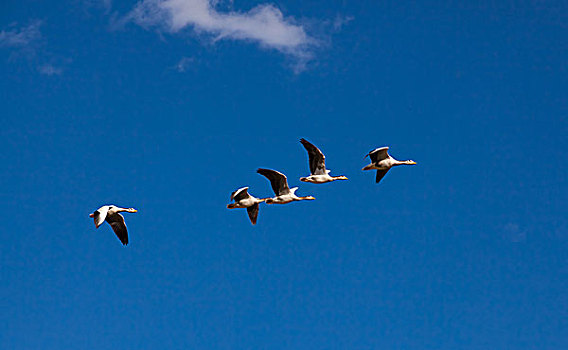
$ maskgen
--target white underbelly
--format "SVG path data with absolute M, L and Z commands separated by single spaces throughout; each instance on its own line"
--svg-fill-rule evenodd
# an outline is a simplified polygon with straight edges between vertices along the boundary
M 276 197 L 273 198 L 274 202 L 274 204 L 286 204 L 291 202 L 294 201 L 294 197 L 291 195 L 284 195 Z
M 257 203 L 256 202 L 254 199 L 250 198 L 245 198 L 247 199 L 240 200 L 240 201 L 235 203 L 237 208 L 247 208 Z
M 330 176 L 326 175 L 313 175 L 309 177 L 308 178 L 309 182 L 316 183 L 324 183 L 332 181 L 332 179 Z

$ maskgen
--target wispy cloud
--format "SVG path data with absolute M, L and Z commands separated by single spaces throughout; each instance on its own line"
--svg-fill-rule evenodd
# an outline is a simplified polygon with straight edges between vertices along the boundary
M 187 71 L 187 70 L 190 66 L 195 61 L 193 58 L 189 57 L 184 57 L 174 66 L 175 70 L 182 73 Z
M 46 40 L 42 34 L 41 29 L 43 22 L 39 20 L 33 20 L 28 25 L 17 27 L 15 23 L 0 32 L 0 48 L 4 48 L 10 51 L 9 61 L 14 62 L 24 61 L 33 66 L 39 73 L 50 76 L 55 75 L 60 75 L 63 71 L 61 67 L 53 62 L 70 62 L 70 60 L 56 56 L 47 49 Z
M 219 0 L 143 0 L 137 4 L 131 12 L 123 20 L 127 22 L 131 21 L 146 28 L 155 27 L 172 33 L 176 33 L 188 28 L 199 34 L 207 34 L 213 36 L 214 41 L 231 39 L 248 41 L 257 43 L 262 47 L 277 50 L 296 59 L 300 63 L 304 63 L 312 58 L 314 47 L 318 45 L 318 41 L 307 33 L 304 27 L 291 17 L 285 17 L 279 9 L 270 4 L 261 4 L 246 12 L 239 12 L 235 11 L 221 12 L 216 9 Z
M 53 75 L 59 75 L 63 72 L 62 68 L 53 66 L 52 64 L 45 64 L 38 67 L 38 71 L 42 74 L 50 76 Z
M 41 37 L 40 27 L 42 22 L 38 20 L 34 20 L 30 25 L 19 28 L 12 28 L 8 30 L 4 30 L 0 31 L 0 47 L 15 48 L 27 48 L 32 47 L 38 44 Z
M 352 16 L 343 16 L 337 15 L 332 24 L 334 30 L 337 31 L 341 30 L 342 28 L 350 22 L 354 20 L 354 17 Z

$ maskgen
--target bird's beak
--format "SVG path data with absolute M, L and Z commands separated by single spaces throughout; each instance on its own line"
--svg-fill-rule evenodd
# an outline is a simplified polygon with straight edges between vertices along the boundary
M 94 215 L 92 212 L 90 215 L 89 213 L 89 217 L 92 217 L 90 218 L 94 217 Z

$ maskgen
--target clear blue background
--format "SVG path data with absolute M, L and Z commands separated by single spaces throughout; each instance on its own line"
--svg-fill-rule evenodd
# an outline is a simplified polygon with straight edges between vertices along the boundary
M 1 161 L 0 348 L 14 349 L 568 349 L 568 250 L 567 115 L 568 7 L 566 2 L 484 1 L 464 6 L 460 2 L 340 1 L 276 1 L 286 16 L 314 23 L 351 18 L 339 31 L 323 24 L 318 35 L 325 39 L 305 71 L 295 73 L 287 56 L 249 42 L 225 40 L 214 43 L 191 35 L 159 34 L 132 24 L 115 29 L 112 16 L 124 16 L 136 2 L 114 2 L 110 10 L 96 1 L 3 1 L 0 7 L 0 30 L 23 27 L 35 20 L 41 21 L 41 44 L 31 56 L 9 47 L 0 48 Z M 272 194 L 267 180 L 254 172 L 260 166 L 286 172 L 291 186 L 300 184 L 299 195 L 315 195 L 316 201 L 261 207 L 258 225 L 251 226 L 244 210 L 229 211 L 225 208 L 230 192 L 244 185 L 259 198 Z M 299 183 L 298 177 L 308 175 L 307 156 L 298 140 L 303 136 L 321 148 L 334 175 L 347 174 L 349 181 L 320 185 Z M 138 208 L 138 214 L 125 214 L 131 243 L 124 248 L 106 224 L 96 231 L 88 213 L 106 203 Z M 414 159 L 419 165 L 394 169 L 376 186 L 373 173 L 361 171 L 367 151 L 386 144 L 397 159 Z M 47 62 L 60 66 L 60 74 L 44 75 L 36 67 Z M 261 1 L 234 1 L 234 10 L 247 11 Z M 185 73 L 173 69 L 183 56 L 191 59 Z

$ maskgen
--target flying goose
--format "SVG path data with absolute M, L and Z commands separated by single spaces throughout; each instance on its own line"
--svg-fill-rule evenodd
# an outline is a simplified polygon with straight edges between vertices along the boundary
M 301 177 L 300 181 L 313 183 L 317 184 L 331 182 L 337 180 L 347 180 L 348 178 L 342 175 L 340 176 L 333 176 L 329 175 L 330 171 L 326 169 L 325 164 L 325 157 L 323 153 L 315 146 L 306 140 L 303 137 L 300 141 L 308 153 L 309 159 L 309 166 L 311 175 L 307 177 Z
M 266 177 L 270 182 L 273 190 L 276 196 L 272 198 L 268 198 L 264 201 L 268 204 L 284 204 L 289 203 L 293 201 L 308 200 L 312 200 L 316 199 L 313 196 L 299 197 L 295 195 L 295 191 L 299 188 L 295 187 L 290 189 L 288 185 L 286 176 L 283 174 L 277 171 L 269 169 L 265 169 L 259 168 L 256 172 Z
M 256 224 L 259 211 L 259 203 L 263 202 L 267 199 L 264 198 L 260 199 L 253 196 L 248 193 L 248 187 L 242 187 L 233 192 L 230 197 L 230 200 L 234 200 L 234 202 L 227 205 L 228 209 L 242 208 L 246 208 L 248 213 L 249 219 L 254 226 Z
M 118 207 L 114 205 L 106 205 L 101 207 L 88 216 L 94 218 L 94 222 L 97 229 L 106 220 L 111 226 L 113 230 L 123 245 L 128 245 L 128 234 L 124 219 L 124 217 L 119 213 L 122 212 L 136 213 L 138 211 L 133 208 L 124 208 Z
M 377 169 L 376 179 L 376 183 L 379 183 L 386 174 L 393 166 L 404 165 L 414 165 L 417 163 L 411 160 L 401 161 L 395 159 L 388 154 L 389 147 L 382 147 L 374 150 L 368 153 L 365 157 L 370 156 L 371 163 L 361 169 L 364 170 L 370 170 Z

